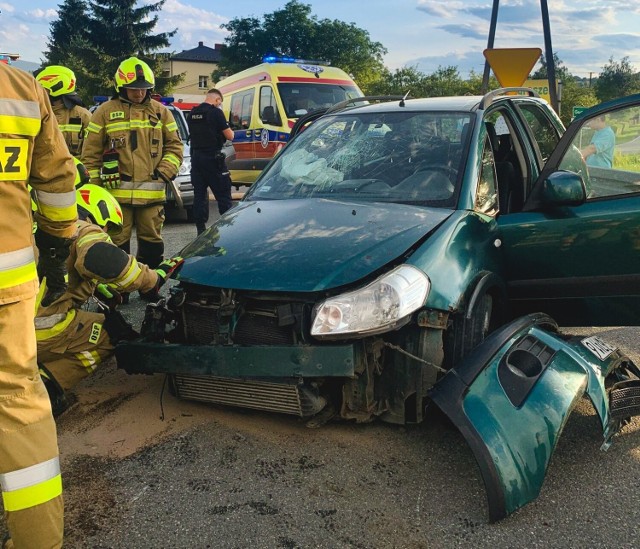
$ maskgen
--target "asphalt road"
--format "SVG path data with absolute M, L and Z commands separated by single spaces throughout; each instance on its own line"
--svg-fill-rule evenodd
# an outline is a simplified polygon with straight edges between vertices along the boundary
M 117 548 L 387 548 L 638 547 L 640 538 L 638 491 L 640 487 L 640 421 L 629 424 L 605 453 L 599 449 L 603 432 L 588 401 L 582 401 L 570 418 L 555 453 L 539 498 L 503 521 L 489 525 L 485 492 L 476 462 L 461 435 L 435 410 L 420 426 L 401 427 L 377 423 L 359 425 L 336 422 L 311 430 L 296 418 L 179 401 L 163 390 L 163 376 L 128 376 L 110 364 L 76 388 L 78 403 L 58 420 L 65 492 L 68 547 Z M 576 329 L 583 334 L 599 333 L 606 341 L 620 345 L 639 363 L 638 328 Z M 167 254 L 178 252 L 195 234 L 194 226 L 181 221 L 165 226 Z M 126 308 L 126 315 L 139 324 L 144 306 L 136 296 Z

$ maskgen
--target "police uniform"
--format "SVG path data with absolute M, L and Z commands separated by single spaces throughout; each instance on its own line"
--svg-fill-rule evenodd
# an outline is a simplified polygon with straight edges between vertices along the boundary
M 33 188 L 39 209 L 37 220 L 39 229 L 54 238 L 67 239 L 75 235 L 77 214 L 74 185 L 75 169 L 73 161 L 59 131 L 47 94 L 32 76 L 0 63 L 0 175 L 2 215 L 0 221 L 0 483 L 11 543 L 17 548 L 61 547 L 63 535 L 63 503 L 56 430 L 47 393 L 38 373 L 36 358 L 36 341 L 33 321 L 38 283 L 32 236 L 32 215 L 28 183 Z
M 225 158 L 221 150 L 226 139 L 222 132 L 229 127 L 222 110 L 204 101 L 190 112 L 189 122 L 191 153 L 191 179 L 194 189 L 194 196 L 193 213 L 198 232 L 204 230 L 209 214 L 209 209 L 207 189 L 211 189 L 217 201 L 219 213 L 223 214 L 232 207 L 231 186 L 232 182 L 226 165 Z
M 104 151 L 113 148 L 117 153 L 121 183 L 110 191 L 123 208 L 124 223 L 122 232 L 113 238 L 113 242 L 129 253 L 132 228 L 135 223 L 138 244 L 137 259 L 155 269 L 163 259 L 164 247 L 161 231 L 165 216 L 163 204 L 166 200 L 166 184 L 158 172 L 169 179 L 177 175 L 183 156 L 183 144 L 178 133 L 177 125 L 170 111 L 162 104 L 149 98 L 140 104 L 130 102 L 119 96 L 100 105 L 93 113 L 86 135 L 81 159 L 88 170 L 91 178 L 90 182 L 102 186 L 101 173 Z
M 43 364 L 63 389 L 69 389 L 94 371 L 99 364 L 113 355 L 114 334 L 109 334 L 109 327 L 105 325 L 105 314 L 87 311 L 80 309 L 91 297 L 99 283 L 106 283 L 120 293 L 151 290 L 158 284 L 158 274 L 118 248 L 98 225 L 84 221 L 78 221 L 78 237 L 73 243 L 68 261 L 68 289 L 64 295 L 48 307 L 39 307 L 35 321 L 39 364 Z

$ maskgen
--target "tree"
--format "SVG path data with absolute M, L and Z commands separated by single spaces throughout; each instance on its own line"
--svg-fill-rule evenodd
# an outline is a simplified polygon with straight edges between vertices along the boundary
M 311 6 L 295 0 L 290 0 L 282 9 L 264 15 L 262 22 L 254 17 L 233 19 L 221 27 L 229 32 L 218 68 L 212 75 L 214 80 L 219 80 L 222 76 L 232 74 L 260 63 L 264 55 L 272 55 L 325 61 L 350 73 L 361 87 L 366 88 L 368 84 L 377 80 L 384 69 L 382 58 L 387 50 L 378 42 L 371 41 L 368 32 L 357 27 L 340 21 L 327 19 L 319 20 L 311 14 Z
M 556 80 L 565 82 L 564 81 L 571 76 L 569 71 L 557 54 L 558 53 L 553 53 L 553 58 Z M 546 59 L 546 55 L 542 54 L 540 60 L 541 67 L 530 76 L 531 79 L 548 79 L 548 71 Z
M 94 95 L 111 95 L 114 91 L 114 76 L 119 64 L 123 59 L 135 55 L 149 64 L 156 76 L 156 91 L 161 94 L 179 82 L 181 77 L 162 78 L 162 59 L 153 53 L 169 45 L 169 39 L 178 31 L 152 34 L 159 18 L 155 14 L 161 10 L 165 0 L 136 7 L 137 0 L 89 0 L 88 6 L 81 0 L 66 0 L 61 8 L 58 20 L 52 23 L 47 62 L 65 65 L 75 71 L 79 86 L 79 92 L 86 102 Z M 84 18 L 74 11 L 74 7 L 83 10 Z
M 87 3 L 83 0 L 65 0 L 58 8 L 58 19 L 50 23 L 50 36 L 47 42 L 48 50 L 44 52 L 46 61 L 41 62 L 48 65 L 64 65 L 68 60 L 70 55 L 77 54 L 86 40 L 89 20 L 87 12 Z
M 625 57 L 619 62 L 615 62 L 611 57 L 603 69 L 595 83 L 595 92 L 598 100 L 602 102 L 612 99 L 629 95 L 640 92 L 640 74 L 629 64 L 629 57 Z

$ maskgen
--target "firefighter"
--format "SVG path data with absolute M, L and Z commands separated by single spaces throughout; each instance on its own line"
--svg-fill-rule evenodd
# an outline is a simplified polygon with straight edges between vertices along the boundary
M 76 91 L 76 80 L 74 72 L 67 67 L 55 65 L 45 67 L 35 78 L 47 90 L 60 129 L 63 134 L 69 150 L 73 156 L 79 157 L 81 152 L 85 133 L 92 115 L 84 106 Z
M 39 368 L 51 399 L 54 417 L 63 412 L 69 405 L 65 392 L 94 371 L 100 363 L 111 357 L 118 341 L 137 337 L 136 333 L 115 308 L 120 293 L 138 290 L 157 294 L 160 288 L 182 262 L 181 257 L 163 261 L 154 271 L 123 251 L 112 242 L 110 236 L 121 232 L 123 223 L 121 208 L 115 198 L 104 188 L 89 183 L 77 190 L 78 224 L 78 235 L 72 246 L 67 264 L 68 272 L 68 288 L 65 294 L 47 307 L 39 306 L 35 320 Z M 99 286 L 100 291 L 97 295 L 103 312 L 90 312 L 81 308 L 92 296 Z
M 164 209 L 166 182 L 175 177 L 182 163 L 183 147 L 176 122 L 168 108 L 151 98 L 151 91 L 155 84 L 155 78 L 149 66 L 138 58 L 132 57 L 121 62 L 115 75 L 116 96 L 96 108 L 89 125 L 83 149 L 82 160 L 89 171 L 91 183 L 103 186 L 109 190 L 121 205 L 124 219 L 122 232 L 113 238 L 114 242 L 129 255 L 132 226 L 136 227 L 138 261 L 156 269 L 163 260 L 164 246 L 161 231 L 165 216 Z M 144 298 L 151 298 L 145 294 L 140 294 Z
M 2 214 L 0 222 L 0 485 L 10 538 L 4 546 L 18 548 L 61 547 L 63 538 L 63 503 L 56 430 L 46 389 L 38 374 L 34 322 L 36 295 L 46 305 L 65 292 L 65 260 L 69 253 L 70 239 L 75 235 L 77 218 L 74 187 L 75 167 L 58 127 L 47 95 L 33 77 L 20 70 L 0 64 L 0 175 Z M 35 241 L 40 253 L 37 268 L 34 254 L 29 186 L 33 188 L 38 207 Z M 38 294 L 38 276 L 44 277 Z

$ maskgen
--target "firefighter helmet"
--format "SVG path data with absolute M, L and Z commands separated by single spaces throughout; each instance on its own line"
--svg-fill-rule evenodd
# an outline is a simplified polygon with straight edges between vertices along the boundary
M 82 218 L 88 219 L 104 229 L 105 226 L 110 234 L 121 231 L 123 224 L 123 216 L 121 208 L 116 199 L 105 189 L 93 184 L 85 184 L 76 191 L 77 204 L 79 216 Z
M 69 94 L 75 94 L 76 86 L 76 80 L 74 72 L 70 69 L 66 67 L 58 65 L 52 65 L 44 68 L 35 78 L 49 92 L 50 97 L 57 97 Z
M 121 62 L 115 75 L 116 90 L 119 91 L 123 88 L 140 89 L 152 89 L 155 85 L 155 78 L 153 72 L 147 63 L 135 57 L 131 57 Z

